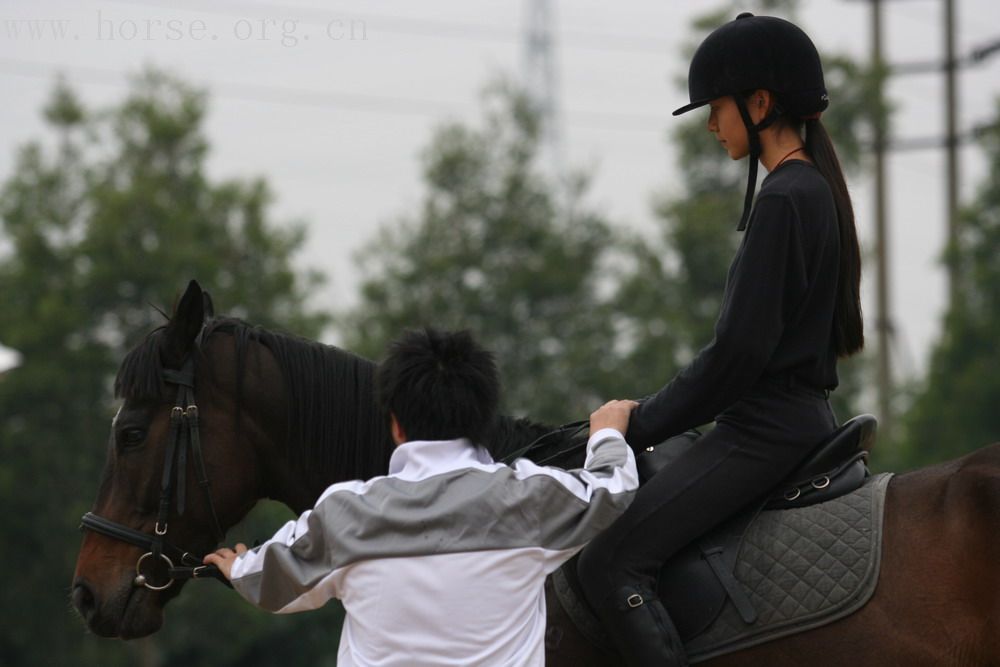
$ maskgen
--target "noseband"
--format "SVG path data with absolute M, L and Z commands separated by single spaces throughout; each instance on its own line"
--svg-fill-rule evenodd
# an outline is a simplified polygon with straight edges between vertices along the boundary
M 174 470 L 176 461 L 176 507 L 178 516 L 185 512 L 187 455 L 189 447 L 193 459 L 197 482 L 204 491 L 217 544 L 224 537 L 212 499 L 200 441 L 199 428 L 199 414 L 194 392 L 194 354 L 186 359 L 180 370 L 164 369 L 163 376 L 166 383 L 176 385 L 178 389 L 175 404 L 170 413 L 170 427 L 162 476 L 158 513 L 153 534 L 142 532 L 89 512 L 82 517 L 81 528 L 139 547 L 145 551 L 135 563 L 136 576 L 133 581 L 134 586 L 159 591 L 169 588 L 175 580 L 205 578 L 214 578 L 228 585 L 230 581 L 213 565 L 202 565 L 202 557 L 179 548 L 166 541 L 170 508 L 174 487 Z M 161 585 L 154 585 L 142 571 L 148 561 L 166 564 L 168 581 Z M 205 329 L 199 333 L 195 343 L 196 352 Z

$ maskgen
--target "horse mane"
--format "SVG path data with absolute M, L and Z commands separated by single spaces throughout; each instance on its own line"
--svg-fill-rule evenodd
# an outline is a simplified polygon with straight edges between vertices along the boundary
M 385 473 L 392 448 L 387 426 L 374 397 L 375 363 L 339 348 L 257 326 L 235 318 L 221 317 L 207 321 L 202 337 L 205 342 L 216 333 L 232 335 L 236 353 L 236 419 L 238 424 L 243 397 L 243 382 L 252 345 L 260 344 L 272 353 L 281 371 L 288 408 L 286 451 L 291 468 L 307 488 L 320 489 L 337 481 L 368 477 Z M 115 382 L 115 397 L 138 399 L 165 399 L 161 355 L 165 339 L 160 328 L 152 332 L 127 354 L 120 367 Z M 196 376 L 200 368 L 210 369 L 203 346 L 195 358 Z
M 235 344 L 237 389 L 236 418 L 238 424 L 242 401 L 242 388 L 249 352 L 254 344 L 260 344 L 270 351 L 279 365 L 287 394 L 288 416 L 286 449 L 290 466 L 308 488 L 321 490 L 331 483 L 349 479 L 363 479 L 386 472 L 393 447 L 385 418 L 376 404 L 374 392 L 375 362 L 341 349 L 289 334 L 272 331 L 236 318 L 218 317 L 207 321 L 202 337 L 206 341 L 216 333 L 231 335 Z M 117 374 L 114 387 L 116 398 L 165 400 L 161 355 L 165 342 L 164 326 L 153 331 L 125 356 Z M 552 429 L 548 426 L 523 419 L 499 417 L 485 443 L 497 461 L 517 451 Z M 196 370 L 207 367 L 203 348 L 195 357 Z

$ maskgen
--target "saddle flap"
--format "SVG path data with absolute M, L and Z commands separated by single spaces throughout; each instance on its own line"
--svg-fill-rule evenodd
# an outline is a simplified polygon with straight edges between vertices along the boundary
M 661 600 L 669 612 L 682 639 L 686 641 L 699 635 L 707 629 L 720 613 L 729 596 L 729 592 L 710 561 L 709 555 L 720 560 L 715 567 L 720 566 L 733 573 L 743 536 L 760 509 L 754 508 L 732 518 L 700 540 L 682 550 L 669 560 L 661 570 L 658 585 L 658 592 Z
M 691 546 L 667 562 L 657 590 L 683 639 L 690 661 L 699 662 L 773 639 L 822 626 L 856 611 L 872 597 L 879 579 L 883 511 L 890 473 L 869 478 L 859 490 L 831 501 L 794 510 L 751 513 L 722 525 L 703 539 L 701 546 Z M 602 649 L 610 650 L 607 634 L 585 602 L 577 577 L 575 557 L 556 572 L 548 582 L 565 612 L 587 638 Z M 715 576 L 703 574 L 712 569 L 704 556 L 708 545 L 716 545 L 715 554 L 727 556 L 727 564 L 751 608 L 756 610 L 754 621 L 748 621 L 735 602 L 726 599 L 726 592 Z M 740 526 L 742 519 L 751 521 L 748 526 Z

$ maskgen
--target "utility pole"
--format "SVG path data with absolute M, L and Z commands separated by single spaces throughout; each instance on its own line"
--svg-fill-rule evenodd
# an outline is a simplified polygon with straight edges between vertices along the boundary
M 961 67 L 978 65 L 1000 51 L 1000 38 L 974 49 L 968 56 L 956 57 L 955 0 L 943 0 L 944 58 L 888 66 L 882 56 L 882 10 L 885 0 L 864 0 L 871 5 L 871 33 L 872 65 L 878 78 L 877 92 L 879 112 L 873 122 L 874 186 L 874 207 L 876 242 L 876 329 L 878 350 L 877 369 L 878 402 L 883 433 L 892 426 L 892 391 L 891 342 L 894 335 L 890 304 L 889 237 L 887 225 L 885 171 L 885 155 L 890 151 L 932 149 L 945 148 L 946 216 L 947 245 L 952 248 L 958 243 L 960 227 L 959 214 L 959 145 L 987 127 L 974 127 L 971 133 L 960 134 L 958 130 L 958 72 Z M 884 114 L 884 82 L 888 76 L 935 73 L 943 72 L 945 81 L 945 135 L 889 141 L 887 136 Z M 961 265 L 952 258 L 946 264 L 949 308 L 961 304 Z
M 891 321 L 889 297 L 889 244 L 886 205 L 885 170 L 886 135 L 884 104 L 884 83 L 886 70 L 882 54 L 882 0 L 871 0 L 872 13 L 871 32 L 872 64 L 878 78 L 876 109 L 873 126 L 874 134 L 874 189 L 876 244 L 876 292 L 877 310 L 876 314 L 877 354 L 877 378 L 880 427 L 884 442 L 890 442 L 893 423 L 892 401 L 891 346 Z
M 946 134 L 945 139 L 946 161 L 946 210 L 949 247 L 953 248 L 958 243 L 959 225 L 959 181 L 957 119 L 957 65 L 955 51 L 955 15 L 954 0 L 943 0 L 944 17 L 945 73 L 945 104 Z M 948 282 L 949 303 L 952 308 L 958 306 L 961 297 L 960 282 L 961 278 L 959 262 L 952 257 L 946 262 Z
M 559 113 L 557 68 L 555 61 L 554 28 L 554 0 L 527 0 L 524 24 L 523 61 L 523 79 L 527 94 L 540 115 L 543 165 L 549 170 L 554 181 L 559 184 L 563 183 L 564 167 L 561 126 Z

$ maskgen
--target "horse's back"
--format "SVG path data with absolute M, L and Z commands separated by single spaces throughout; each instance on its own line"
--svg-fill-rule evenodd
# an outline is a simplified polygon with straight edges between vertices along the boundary
M 894 476 L 886 496 L 882 564 L 878 586 L 871 601 L 855 614 L 825 626 L 702 663 L 716 667 L 765 664 L 777 666 L 805 664 L 826 665 L 910 665 L 1000 666 L 1000 529 L 1000 442 L 954 460 Z M 611 665 L 615 660 L 594 650 L 582 664 L 572 660 L 583 639 L 558 609 L 550 611 L 550 619 L 563 628 L 549 655 L 550 664 Z M 548 604 L 559 604 L 553 597 Z
M 878 588 L 869 603 L 856 613 L 833 624 L 703 663 L 715 667 L 762 664 L 787 665 L 808 663 L 819 665 L 904 665 L 1000 666 L 1000 535 L 1000 442 L 980 449 L 961 458 L 894 476 L 890 483 L 886 499 L 882 563 Z
M 855 628 L 865 624 L 884 625 L 889 637 L 896 637 L 895 645 L 905 648 L 906 664 L 1000 665 L 1000 573 L 996 565 L 1000 560 L 1000 445 L 996 442 L 961 458 L 894 476 L 887 495 L 882 569 L 879 586 L 873 599 L 854 619 Z M 885 657 L 898 660 L 900 654 Z

